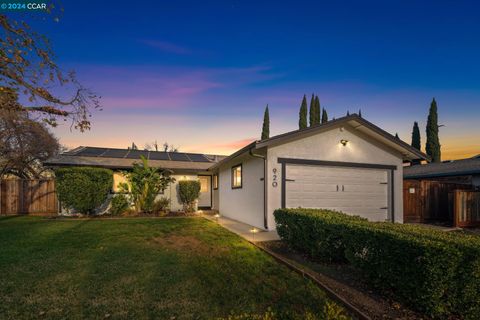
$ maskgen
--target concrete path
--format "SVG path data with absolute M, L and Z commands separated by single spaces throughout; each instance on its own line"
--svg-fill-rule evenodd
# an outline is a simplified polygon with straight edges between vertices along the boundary
M 227 229 L 239 235 L 249 241 L 256 242 L 266 241 L 281 240 L 276 232 L 277 231 L 266 231 L 256 228 L 244 223 L 240 222 L 221 216 L 219 218 L 215 218 L 215 216 L 205 212 L 202 216 L 207 219 L 215 222 Z

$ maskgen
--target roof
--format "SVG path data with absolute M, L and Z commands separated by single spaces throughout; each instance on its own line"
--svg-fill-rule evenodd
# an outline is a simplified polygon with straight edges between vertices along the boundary
M 426 165 L 414 165 L 407 167 L 403 167 L 404 177 L 405 179 L 428 178 L 442 177 L 455 176 L 470 175 L 475 174 L 480 174 L 480 156 L 470 158 L 457 160 L 447 162 L 424 164 Z
M 430 159 L 427 155 L 387 132 L 356 114 L 354 114 L 329 121 L 326 123 L 317 125 L 310 127 L 289 132 L 272 137 L 268 139 L 255 141 L 215 164 L 210 169 L 216 168 L 234 158 L 243 154 L 248 151 L 280 144 L 319 133 L 340 125 L 348 125 L 361 132 L 381 142 L 402 154 L 404 160 L 425 160 L 429 161 Z
M 198 170 L 202 171 L 206 170 L 214 164 L 226 156 L 200 154 L 196 153 L 170 152 L 111 148 L 91 147 L 82 146 L 48 160 L 44 164 L 48 166 L 93 166 L 117 169 L 127 169 L 132 167 L 133 163 L 138 162 L 142 156 L 149 160 L 150 166 L 174 170 Z

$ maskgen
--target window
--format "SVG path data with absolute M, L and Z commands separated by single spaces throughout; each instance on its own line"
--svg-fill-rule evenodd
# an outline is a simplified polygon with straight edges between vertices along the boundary
M 242 188 L 242 166 L 241 164 L 233 167 L 232 168 L 232 189 L 241 188 Z
M 218 176 L 217 174 L 213 176 L 213 189 L 216 190 L 218 189 Z

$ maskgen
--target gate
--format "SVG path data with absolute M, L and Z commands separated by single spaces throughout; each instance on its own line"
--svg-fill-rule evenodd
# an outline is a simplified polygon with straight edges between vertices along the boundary
M 19 214 L 42 215 L 50 215 L 57 214 L 59 210 L 58 202 L 55 190 L 55 181 L 50 179 L 48 180 L 2 180 L 0 183 L 0 214 L 12 215 Z

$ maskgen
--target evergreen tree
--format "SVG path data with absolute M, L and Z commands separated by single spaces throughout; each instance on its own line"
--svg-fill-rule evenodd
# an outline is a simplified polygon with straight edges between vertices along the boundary
M 349 110 L 347 110 L 347 114 L 345 115 L 350 116 Z
M 312 94 L 310 103 L 309 116 L 309 125 L 312 126 L 315 124 L 315 107 L 316 109 L 314 94 Z
M 427 121 L 426 132 L 426 149 L 425 147 L 426 152 L 431 158 L 433 162 L 441 162 L 441 146 L 439 140 L 438 132 L 439 130 L 438 122 L 437 103 L 434 97 L 431 104 Z
M 269 129 L 270 123 L 269 116 L 269 112 L 268 103 L 267 105 L 264 112 L 263 126 L 262 127 L 261 140 L 264 140 L 269 138 Z
M 328 115 L 326 110 L 325 107 L 324 107 L 322 111 L 322 116 L 321 121 L 322 125 L 323 123 L 327 123 L 328 121 Z
M 400 140 L 400 138 L 397 132 L 395 135 L 395 139 L 396 138 Z
M 362 117 L 362 113 L 360 108 L 359 110 L 359 114 L 358 112 L 359 117 Z
M 415 121 L 413 126 L 412 135 L 412 139 L 411 146 L 419 150 L 421 149 L 421 142 L 420 131 L 418 125 L 419 124 Z M 414 160 L 413 162 L 412 160 L 412 165 L 420 164 L 422 162 L 419 160 Z
M 299 129 L 303 129 L 308 127 L 307 120 L 307 116 L 308 110 L 306 96 L 304 95 L 301 105 L 299 113 Z
M 315 99 L 315 111 L 314 124 L 320 124 L 321 120 L 321 115 L 320 117 L 321 109 L 320 102 L 318 96 L 316 96 Z

